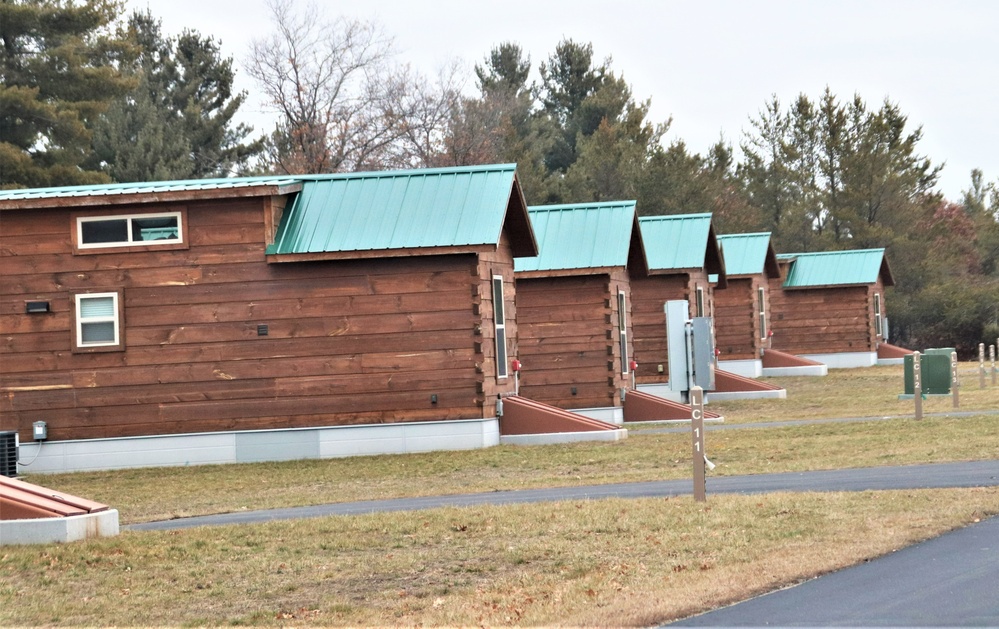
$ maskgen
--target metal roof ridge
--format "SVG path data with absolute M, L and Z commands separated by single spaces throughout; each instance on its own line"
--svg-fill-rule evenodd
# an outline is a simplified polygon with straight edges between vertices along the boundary
M 381 170 L 310 174 L 294 175 L 293 177 L 302 181 L 323 181 L 337 179 L 357 179 L 426 176 L 482 172 L 512 172 L 516 170 L 516 163 L 503 163 L 499 164 L 491 164 L 464 166 L 458 166 L 427 168 L 417 168 L 393 170 Z
M 187 187 L 199 187 L 203 189 L 211 187 L 227 188 L 272 185 L 278 182 L 296 182 L 387 177 L 421 176 L 471 172 L 514 172 L 517 168 L 515 163 L 494 164 L 416 169 L 350 172 L 346 173 L 292 174 L 275 174 L 235 177 L 217 177 L 155 181 L 115 182 L 66 186 L 52 186 L 36 188 L 20 188 L 0 190 L 0 198 L 15 198 L 22 195 L 57 194 L 71 196 L 75 193 L 84 194 L 96 191 L 103 191 L 107 194 L 121 194 L 148 189 Z
M 883 247 L 879 248 L 853 249 L 810 252 L 786 253 L 776 254 L 780 257 L 792 257 L 827 255 L 836 255 L 862 253 L 874 253 L 879 252 L 884 253 L 886 249 Z
M 563 204 L 539 205 L 532 205 L 527 208 L 529 212 L 552 211 L 590 208 L 597 209 L 636 206 L 637 200 L 622 200 L 620 201 L 612 201 L 590 202 Z
M 723 238 L 746 237 L 752 236 L 757 237 L 761 237 L 765 236 L 772 237 L 772 232 L 751 232 L 747 233 L 723 234 L 716 235 L 719 238 Z
M 713 213 L 694 213 L 692 214 L 662 215 L 646 216 L 640 216 L 639 220 L 648 222 L 662 220 L 673 220 L 697 218 L 711 218 Z

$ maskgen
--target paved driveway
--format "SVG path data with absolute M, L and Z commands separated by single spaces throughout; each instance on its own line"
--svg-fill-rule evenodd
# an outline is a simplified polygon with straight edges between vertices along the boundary
M 982 626 L 999 627 L 999 518 L 993 518 L 860 565 L 814 579 L 795 586 L 672 624 L 678 626 Z

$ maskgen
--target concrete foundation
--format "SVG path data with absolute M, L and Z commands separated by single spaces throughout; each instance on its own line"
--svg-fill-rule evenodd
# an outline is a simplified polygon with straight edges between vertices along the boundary
M 202 433 L 86 440 L 29 442 L 21 444 L 20 459 L 30 461 L 29 465 L 18 465 L 18 473 L 54 473 L 149 467 L 237 463 L 359 456 L 484 448 L 499 444 L 499 424 L 496 418 L 474 420 L 461 420 L 230 432 Z

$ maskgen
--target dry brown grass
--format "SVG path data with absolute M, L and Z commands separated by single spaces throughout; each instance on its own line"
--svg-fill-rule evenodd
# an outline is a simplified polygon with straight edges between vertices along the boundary
M 834 369 L 825 377 L 787 377 L 762 379 L 787 389 L 787 399 L 777 399 L 722 401 L 710 404 L 710 410 L 722 413 L 727 423 L 742 423 L 840 417 L 864 417 L 913 416 L 915 403 L 911 400 L 899 400 L 898 395 L 904 391 L 904 371 L 901 365 L 858 369 Z M 959 391 L 960 411 L 999 410 L 999 386 L 991 386 L 991 379 L 987 380 L 987 388 L 980 388 L 977 374 L 978 362 L 959 364 L 961 384 Z M 924 413 L 949 413 L 955 410 L 951 397 L 928 396 L 923 402 Z
M 695 613 L 883 554 L 999 512 L 999 488 L 854 493 L 711 496 L 705 506 L 689 499 L 611 500 L 433 510 L 165 532 L 126 532 L 116 538 L 63 545 L 0 548 L 0 626 L 23 625 L 263 625 L 554 625 L 645 626 Z M 656 434 L 650 425 L 615 444 L 593 443 L 316 461 L 124 471 L 27 478 L 56 489 L 113 504 L 127 523 L 182 515 L 375 498 L 690 477 L 688 434 Z M 999 417 L 984 414 L 971 417 L 886 420 L 713 431 L 707 437 L 708 453 L 719 466 L 716 475 L 996 458 L 999 448 Z M 728 422 L 900 414 L 901 367 L 833 372 L 830 377 L 788 380 L 788 400 L 725 403 Z M 962 389 L 962 408 L 999 409 L 999 388 L 974 394 Z M 927 411 L 951 402 L 930 399 Z
M 882 492 L 710 497 L 707 505 L 688 499 L 611 500 L 437 510 L 155 533 L 125 533 L 117 538 L 43 547 L 10 547 L 0 550 L 0 625 L 129 626 L 259 625 L 264 626 L 346 625 L 550 625 L 647 626 L 721 605 L 867 559 L 999 512 L 999 489 Z

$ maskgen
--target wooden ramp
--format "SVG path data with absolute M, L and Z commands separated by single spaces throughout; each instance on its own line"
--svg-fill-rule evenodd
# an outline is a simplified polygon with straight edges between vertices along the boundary
M 762 359 L 762 375 L 767 376 L 825 376 L 828 372 L 828 366 L 822 363 L 795 355 L 771 349 L 765 349 Z
M 99 512 L 109 509 L 108 506 L 82 498 L 59 492 L 55 492 L 49 489 L 7 477 L 0 477 L 0 520 L 29 519 L 51 517 L 61 517 Z
M 913 351 L 905 348 L 882 342 L 878 345 L 877 356 L 879 360 L 890 359 L 901 359 L 908 355 L 913 353 Z
M 771 368 L 802 367 L 817 366 L 822 365 L 822 363 L 791 354 L 771 349 L 766 349 L 762 358 L 762 365 L 764 369 Z
M 118 535 L 118 512 L 103 504 L 6 477 L 0 477 L 0 545 L 66 542 L 89 538 Z
M 691 421 L 691 407 L 687 405 L 637 390 L 629 390 L 626 395 L 624 406 L 624 422 L 671 421 Z M 722 419 L 721 415 L 705 410 L 705 420 L 713 420 L 718 421 Z
M 539 434 L 588 432 L 618 430 L 620 426 L 581 415 L 519 396 L 503 397 L 503 414 L 500 420 L 500 436 Z
M 786 392 L 784 388 L 764 382 L 722 370 L 715 369 L 715 389 L 707 393 L 707 400 L 712 401 L 756 399 L 786 399 Z

